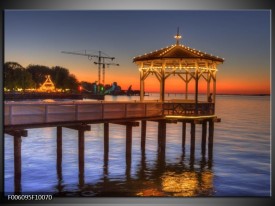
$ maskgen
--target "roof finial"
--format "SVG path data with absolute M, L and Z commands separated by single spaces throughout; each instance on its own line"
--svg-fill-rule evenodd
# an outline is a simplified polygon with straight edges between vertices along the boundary
M 179 39 L 183 38 L 181 36 L 180 34 L 179 36 L 179 26 L 177 29 L 177 35 L 173 37 L 176 39 L 176 45 L 179 45 Z

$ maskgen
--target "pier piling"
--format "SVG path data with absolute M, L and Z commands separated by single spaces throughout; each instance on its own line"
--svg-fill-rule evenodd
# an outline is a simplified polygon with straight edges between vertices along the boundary
M 201 148 L 201 152 L 203 156 L 205 156 L 206 148 L 206 136 L 207 130 L 206 132 L 207 128 L 207 122 L 205 121 L 203 121 L 202 126 L 202 135 Z
M 213 157 L 213 144 L 214 128 L 214 122 L 213 120 L 209 120 L 209 130 L 208 145 L 208 155 L 209 159 L 212 159 Z
M 142 152 L 145 152 L 146 138 L 146 130 L 147 122 L 144 120 L 142 120 L 141 123 L 141 148 Z
M 14 144 L 14 193 L 17 194 L 21 194 L 22 189 L 21 186 L 22 169 L 22 165 L 21 148 L 22 137 L 27 137 L 27 130 L 9 130 L 4 132 L 12 136 L 13 136 Z
M 80 124 L 80 125 L 69 126 L 65 126 L 70 129 L 77 130 L 78 132 L 78 155 L 79 173 L 79 184 L 81 188 L 84 184 L 84 170 L 85 166 L 84 161 L 85 155 L 84 153 L 85 147 L 84 132 L 86 131 L 90 131 L 91 129 L 92 128 L 88 125 L 84 124 Z
M 57 163 L 56 161 L 57 168 L 57 172 L 58 178 L 61 182 L 62 178 L 62 128 L 61 126 L 57 126 Z
M 126 165 L 129 165 L 127 166 L 131 165 L 131 161 L 132 145 L 132 125 L 128 124 L 126 124 Z
M 182 150 L 184 153 L 185 149 L 186 135 L 186 123 L 184 120 L 182 123 Z
M 165 154 L 166 140 L 166 124 L 165 120 L 162 120 L 158 121 L 158 150 L 163 153 Z
M 109 148 L 109 123 L 104 123 L 104 161 L 105 159 L 108 160 Z
M 195 152 L 195 132 L 196 126 L 195 128 L 195 123 L 193 120 L 191 123 L 191 137 L 190 152 L 190 157 L 193 158 L 194 158 Z

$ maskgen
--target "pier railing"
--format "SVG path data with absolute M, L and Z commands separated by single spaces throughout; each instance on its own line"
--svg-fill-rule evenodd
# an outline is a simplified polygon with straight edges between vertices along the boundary
M 163 105 L 163 114 L 166 115 L 183 115 L 187 116 L 192 115 L 213 115 L 214 113 L 214 103 L 203 102 L 199 102 L 197 105 L 193 102 L 186 102 L 168 101 L 170 102 L 165 102 Z
M 214 103 L 199 102 L 197 105 L 193 102 L 180 102 L 174 101 L 164 102 L 150 101 L 140 102 L 136 101 L 122 102 L 94 101 L 95 102 L 75 101 L 65 102 L 59 101 L 54 102 L 5 102 L 4 107 L 4 126 L 40 124 L 71 122 L 85 122 L 100 121 L 102 122 L 110 120 L 138 119 L 156 117 L 162 117 L 166 115 L 182 115 L 186 116 L 207 115 L 214 115 Z
M 21 125 L 36 124 L 71 122 L 100 121 L 104 120 L 117 119 L 143 118 L 152 117 L 159 117 L 163 115 L 162 104 L 161 102 L 110 102 L 103 101 L 99 102 L 85 102 L 76 101 L 72 102 L 5 102 L 4 109 L 4 126 Z

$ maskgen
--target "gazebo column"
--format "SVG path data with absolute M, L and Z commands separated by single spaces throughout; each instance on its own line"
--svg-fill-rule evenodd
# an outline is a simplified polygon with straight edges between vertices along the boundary
M 186 71 L 186 79 L 185 84 L 186 82 L 185 88 L 186 86 L 185 90 L 186 88 L 185 98 L 187 101 L 188 97 L 188 82 L 189 84 L 188 78 L 188 74 Z
M 208 98 L 210 94 L 210 90 L 211 78 L 210 71 L 208 71 L 207 76 L 207 94 L 206 101 L 208 101 Z
M 216 72 L 214 73 L 213 84 L 213 101 L 215 104 L 216 98 Z
M 198 112 L 198 79 L 199 81 L 198 76 L 198 64 L 196 61 L 195 79 L 195 113 L 197 116 Z
M 160 82 L 160 101 L 162 101 L 162 103 L 165 99 L 165 71 L 166 63 L 164 63 L 166 62 L 162 63 L 161 75 Z
M 144 73 L 143 68 L 143 64 L 142 62 L 140 69 L 140 101 L 144 101 Z

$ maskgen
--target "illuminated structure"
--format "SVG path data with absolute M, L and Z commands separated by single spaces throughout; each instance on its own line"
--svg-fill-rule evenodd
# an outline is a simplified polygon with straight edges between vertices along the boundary
M 40 87 L 37 91 L 42 92 L 54 92 L 56 90 L 55 86 L 50 77 L 50 75 L 46 75 L 46 79 L 45 81 Z
M 216 79 L 217 65 L 223 63 L 224 59 L 188 47 L 184 45 L 180 44 L 181 37 L 178 30 L 177 34 L 174 38 L 176 39 L 176 44 L 171 45 L 167 47 L 136 57 L 133 60 L 139 68 L 140 74 L 140 100 L 143 101 L 144 99 L 144 84 L 147 77 L 151 74 L 155 75 L 158 80 L 160 84 L 160 101 L 165 102 L 165 80 L 171 75 L 176 75 L 185 82 L 185 100 L 182 100 L 182 102 L 192 102 L 192 99 L 188 99 L 189 87 L 188 87 L 191 81 L 194 81 L 195 87 L 195 99 L 193 99 L 193 106 L 195 102 L 196 108 L 196 112 L 198 112 L 198 103 L 199 80 L 202 79 L 207 82 L 207 87 L 206 102 L 210 102 L 215 103 L 216 89 Z M 213 88 L 211 90 L 211 83 Z M 210 96 L 213 94 L 213 97 Z

